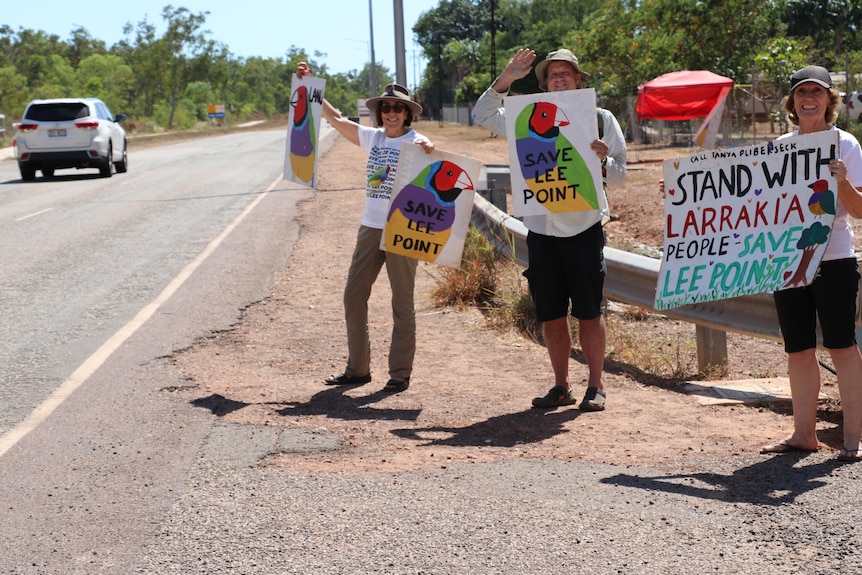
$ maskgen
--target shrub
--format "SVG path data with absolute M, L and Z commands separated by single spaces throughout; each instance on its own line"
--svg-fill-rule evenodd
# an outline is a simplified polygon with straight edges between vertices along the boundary
M 437 306 L 478 305 L 484 303 L 495 290 L 497 279 L 497 257 L 493 246 L 471 224 L 466 237 L 460 268 L 444 268 L 440 278 L 435 278 L 437 283 L 431 294 L 432 302 Z

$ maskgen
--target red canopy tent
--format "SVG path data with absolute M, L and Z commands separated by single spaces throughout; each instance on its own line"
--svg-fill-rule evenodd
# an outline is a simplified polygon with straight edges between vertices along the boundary
M 733 86 L 733 80 L 708 71 L 693 71 L 683 70 L 662 75 L 638 87 L 638 97 L 637 112 L 639 120 L 655 119 L 670 121 L 688 120 L 707 116 Z

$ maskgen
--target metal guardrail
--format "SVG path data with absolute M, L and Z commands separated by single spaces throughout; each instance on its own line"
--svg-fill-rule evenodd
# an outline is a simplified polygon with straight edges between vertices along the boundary
M 606 296 L 610 299 L 642 307 L 660 315 L 697 325 L 698 362 L 701 370 L 710 365 L 727 365 L 726 332 L 733 332 L 778 342 L 783 342 L 771 294 L 760 294 L 689 305 L 666 310 L 655 310 L 654 302 L 661 260 L 606 247 L 604 251 L 607 270 L 604 287 Z M 523 266 L 527 266 L 526 228 L 521 221 L 497 207 L 480 194 L 475 194 L 472 223 L 493 245 Z M 487 180 L 493 189 L 492 177 L 489 173 Z

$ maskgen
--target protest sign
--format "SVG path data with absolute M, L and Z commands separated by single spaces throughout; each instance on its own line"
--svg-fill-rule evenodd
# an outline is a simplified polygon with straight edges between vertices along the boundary
M 602 186 L 602 173 L 600 161 L 589 145 L 598 138 L 595 89 L 581 89 L 505 98 L 506 118 L 506 133 L 510 135 L 508 139 L 513 210 L 516 216 L 527 216 L 606 209 L 607 201 Z
M 665 191 L 665 213 L 664 248 L 655 299 L 656 310 L 696 303 L 809 285 L 813 279 L 826 248 L 835 215 L 838 185 L 828 169 L 829 160 L 838 157 L 839 141 L 836 130 L 786 138 L 755 146 L 706 151 L 688 157 L 665 161 L 663 168 Z
M 381 249 L 416 259 L 454 268 L 459 267 L 472 211 L 474 191 L 474 183 L 478 181 L 482 163 L 464 156 L 435 150 L 429 155 L 419 145 L 404 143 L 400 153 L 391 195 L 385 231 L 381 240 Z
M 316 184 L 318 139 L 324 94 L 325 80 L 308 76 L 299 79 L 294 76 L 291 87 L 291 96 L 289 113 L 283 179 L 312 187 Z

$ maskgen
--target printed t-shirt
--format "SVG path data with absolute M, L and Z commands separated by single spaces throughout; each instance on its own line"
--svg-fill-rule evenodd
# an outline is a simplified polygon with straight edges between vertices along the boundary
M 385 226 L 390 197 L 395 177 L 397 165 L 402 143 L 412 143 L 428 140 L 411 128 L 406 134 L 398 138 L 387 138 L 384 128 L 373 128 L 366 126 L 359 126 L 359 146 L 368 151 L 368 159 L 366 169 L 366 198 L 361 225 L 382 230 Z

